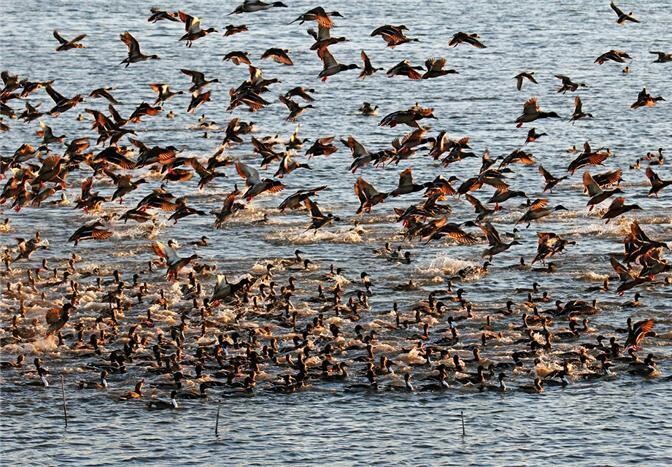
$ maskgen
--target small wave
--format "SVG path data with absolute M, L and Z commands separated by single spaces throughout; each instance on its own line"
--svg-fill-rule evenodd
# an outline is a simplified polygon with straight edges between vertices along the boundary
M 344 229 L 333 231 L 326 230 L 310 231 L 299 229 L 291 229 L 287 231 L 272 233 L 266 236 L 265 239 L 274 244 L 283 244 L 306 245 L 326 242 L 337 244 L 357 244 L 363 242 L 362 234 L 366 231 L 360 227 Z
M 472 261 L 467 261 L 447 256 L 439 255 L 429 262 L 429 264 L 416 266 L 416 270 L 419 274 L 432 277 L 437 275 L 444 274 L 450 275 L 455 274 L 462 269 L 469 266 L 480 266 L 479 263 Z

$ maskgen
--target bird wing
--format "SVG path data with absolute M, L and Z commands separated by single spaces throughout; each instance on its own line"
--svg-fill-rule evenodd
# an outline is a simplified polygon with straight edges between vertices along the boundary
M 62 37 L 62 35 L 61 37 L 57 30 L 53 30 L 53 35 L 57 41 L 61 44 L 66 44 L 69 42 Z
M 632 222 L 631 227 L 631 234 L 638 240 L 645 243 L 651 243 L 652 241 L 644 232 L 641 228 L 636 220 Z
M 645 172 L 646 176 L 651 184 L 653 186 L 661 183 L 661 180 L 659 176 L 655 173 L 651 167 L 647 167 L 646 171 Z
M 286 97 L 281 95 L 280 97 L 279 95 L 279 100 L 285 105 L 286 105 L 290 112 L 294 112 L 298 110 L 299 108 L 299 104 L 298 104 L 292 100 Z
M 588 171 L 586 171 L 583 176 L 583 184 L 586 191 L 587 189 L 589 196 L 592 197 L 602 193 L 602 189 L 600 187 L 595 181 Z
M 499 234 L 492 224 L 487 222 L 479 226 L 486 236 L 487 239 L 490 246 L 494 246 L 502 243 L 501 239 Z
M 615 199 L 614 199 L 609 208 L 608 211 L 610 211 L 613 209 L 617 209 L 623 207 L 623 206 L 625 202 L 625 198 L 623 197 L 619 197 Z
M 204 80 L 205 76 L 204 73 L 196 71 L 184 69 L 179 70 L 184 74 L 185 74 L 191 77 L 193 83 L 196 83 Z
M 58 308 L 52 308 L 47 311 L 45 315 L 45 319 L 47 324 L 52 325 L 60 320 L 61 316 L 61 310 Z
M 399 188 L 405 187 L 413 185 L 412 172 L 412 168 L 408 168 L 406 169 L 400 173 L 399 178 Z
M 312 219 L 313 218 L 324 218 L 324 216 L 321 212 L 316 202 L 313 202 L 310 198 L 306 198 L 304 201 L 304 206 L 310 211 Z
M 363 49 L 360 54 L 361 58 L 363 61 L 365 68 L 372 68 L 372 66 L 369 58 Z
M 547 206 L 549 201 L 548 199 L 537 199 L 530 205 L 529 210 L 532 211 L 540 209 L 541 209 Z
M 127 31 L 126 31 L 120 35 L 121 41 L 126 45 L 128 49 L 131 54 L 139 50 L 139 44 L 137 40 Z
M 174 249 L 162 243 L 162 242 L 157 241 L 152 244 L 153 251 L 159 256 L 165 259 L 170 264 L 171 264 L 179 260 L 179 259 Z
M 476 210 L 477 211 L 484 211 L 485 209 L 481 202 L 475 197 L 474 196 L 469 194 L 465 194 L 465 198 Z
M 439 58 L 437 59 L 433 58 L 429 58 L 431 59 L 426 60 L 425 65 L 427 70 L 430 71 L 439 71 L 444 67 L 446 63 L 446 59 L 444 58 Z
M 65 100 L 64 96 L 59 93 L 53 89 L 54 88 L 50 85 L 49 85 L 45 87 L 45 89 L 47 93 L 56 104 L 57 104 L 62 101 Z
M 579 96 L 575 96 L 575 105 L 574 114 L 578 114 L 582 112 L 582 102 L 580 97 Z
M 546 182 L 550 182 L 555 180 L 555 177 L 549 172 L 540 165 L 538 169 L 541 174 L 544 178 Z
M 610 1 L 610 6 L 612 9 L 619 17 L 623 15 L 623 11 L 612 1 L 611 3 Z
M 331 68 L 338 66 L 338 63 L 333 56 L 328 50 L 327 48 L 323 48 L 318 50 L 318 55 L 320 59 L 321 59 L 323 63 L 323 67 L 325 70 Z
M 531 98 L 525 102 L 523 108 L 523 114 L 533 114 L 537 113 L 539 109 L 538 100 L 535 96 Z
M 239 161 L 238 160 L 235 164 L 237 173 L 246 181 L 246 185 L 250 186 L 261 182 L 259 174 L 257 170 Z

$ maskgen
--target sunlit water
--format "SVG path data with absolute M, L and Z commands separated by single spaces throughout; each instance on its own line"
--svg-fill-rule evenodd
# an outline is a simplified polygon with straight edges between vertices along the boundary
M 408 129 L 376 126 L 382 116 L 418 103 L 434 108 L 431 136 L 443 128 L 453 137 L 470 136 L 472 148 L 479 156 L 487 147 L 495 157 L 520 147 L 530 126 L 549 134 L 528 148 L 539 162 L 529 167 L 514 165 L 508 183 L 535 199 L 544 186 L 536 167 L 540 164 L 559 177 L 576 155 L 565 152 L 569 146 L 611 147 L 615 155 L 593 173 L 621 166 L 627 200 L 645 208 L 635 216 L 652 239 L 672 241 L 672 189 L 663 190 L 658 199 L 646 197 L 649 186 L 642 171 L 627 168 L 649 151 L 672 147 L 669 103 L 631 111 L 641 87 L 672 100 L 672 64 L 655 64 L 649 50 L 670 50 L 672 11 L 664 0 L 631 5 L 642 24 L 618 26 L 607 2 L 476 2 L 330 2 L 329 7 L 345 14 L 332 33 L 352 40 L 330 48 L 341 63 L 360 63 L 359 50 L 365 49 L 376 67 L 387 69 L 405 58 L 420 66 L 428 57 L 443 56 L 459 74 L 426 81 L 386 78 L 383 71 L 363 81 L 351 70 L 319 83 L 321 64 L 310 47 L 307 25 L 287 24 L 315 4 L 292 0 L 290 8 L 239 16 L 225 16 L 236 6 L 229 2 L 184 2 L 160 6 L 201 16 L 204 27 L 246 23 L 251 31 L 225 38 L 219 32 L 198 41 L 189 50 L 176 40 L 183 32 L 179 23 L 148 24 L 149 2 L 2 2 L 4 39 L 0 68 L 36 80 L 55 79 L 54 87 L 67 97 L 110 84 L 125 117 L 142 101 L 154 102 L 149 82 L 165 82 L 178 91 L 190 85 L 180 68 L 200 70 L 221 82 L 211 86 L 214 99 L 188 116 L 189 94 L 170 99 L 161 114 L 132 127 L 147 145 L 176 145 L 187 156 L 208 157 L 217 149 L 223 133 L 193 129 L 202 113 L 223 128 L 234 115 L 257 123 L 257 136 L 278 134 L 286 138 L 294 129 L 276 96 L 299 84 L 315 89 L 316 103 L 299 119 L 301 136 L 310 138 L 303 151 L 318 137 L 353 135 L 371 151 L 382 149 Z M 479 323 L 491 314 L 501 330 L 520 322 L 521 311 L 509 319 L 497 315 L 509 298 L 521 303 L 526 296 L 512 290 L 538 281 L 554 300 L 598 298 L 601 311 L 589 323 L 607 337 L 631 315 L 634 319 L 655 318 L 658 337 L 647 339 L 644 352 L 655 352 L 663 377 L 645 381 L 624 371 L 611 381 L 575 382 L 565 389 L 549 388 L 540 396 L 515 391 L 532 380 L 528 374 L 511 380 L 508 394 L 463 392 L 355 394 L 343 392 L 343 384 L 316 384 L 313 390 L 283 396 L 259 389 L 253 396 L 221 397 L 219 438 L 213 433 L 220 395 L 213 389 L 208 401 L 182 401 L 178 411 L 148 412 L 142 403 L 116 401 L 143 375 L 140 367 L 110 378 L 109 394 L 74 390 L 76 379 L 96 377 L 93 371 L 81 372 L 82 359 L 56 347 L 51 339 L 2 347 L 3 360 L 40 354 L 52 373 L 50 389 L 28 387 L 20 371 L 2 372 L 0 461 L 4 464 L 209 463 L 477 464 L 670 464 L 672 456 L 670 333 L 671 288 L 660 282 L 640 289 L 646 306 L 631 311 L 619 305 L 632 297 L 585 291 L 613 273 L 608 254 L 622 252 L 632 215 L 606 224 L 597 217 L 607 204 L 588 214 L 579 171 L 548 195 L 551 205 L 562 204 L 571 210 L 519 231 L 521 245 L 497 256 L 487 277 L 462 284 L 480 322 L 459 324 L 463 341 L 455 351 L 466 359 L 480 339 Z M 288 189 L 276 196 L 262 196 L 221 230 L 212 228 L 213 216 L 185 218 L 174 227 L 163 213 L 151 239 L 179 241 L 184 257 L 193 251 L 188 242 L 207 234 L 211 243 L 197 253 L 230 277 L 261 268 L 269 258 L 290 258 L 297 246 L 321 268 L 312 274 L 295 273 L 304 298 L 315 294 L 317 281 L 333 262 L 354 282 L 366 270 L 374 280 L 373 311 L 358 323 L 367 327 L 372 318 L 388 319 L 393 300 L 411 320 L 410 307 L 466 264 L 480 264 L 484 242 L 467 248 L 444 242 L 402 244 L 414 254 L 411 265 L 392 264 L 370 253 L 388 240 L 400 243 L 401 224 L 395 223 L 393 207 L 406 207 L 421 200 L 421 193 L 388 200 L 354 224 L 356 206 L 349 150 L 338 143 L 338 153 L 309 161 L 312 170 L 300 170 L 283 179 Z M 95 215 L 46 204 L 40 209 L 26 208 L 18 214 L 1 205 L 0 215 L 11 218 L 12 232 L 0 234 L 0 246 L 14 246 L 14 237 L 29 238 L 38 228 L 51 247 L 36 253 L 30 263 L 17 263 L 14 275 L 0 277 L 2 289 L 44 258 L 60 268 L 74 251 L 84 259 L 77 267 L 89 271 L 98 265 L 107 276 L 118 267 L 127 281 L 153 257 L 145 225 L 113 223 L 114 237 L 106 242 L 65 243 L 70 233 Z M 267 76 L 281 79 L 264 97 L 274 104 L 253 115 L 240 108 L 228 114 L 228 90 L 247 78 L 247 69 L 221 60 L 231 50 L 246 50 Z M 442 167 L 420 152 L 397 166 L 362 169 L 361 175 L 383 192 L 395 188 L 400 170 L 412 166 L 415 179 L 424 183 L 439 174 L 465 179 L 477 173 L 481 157 Z M 320 206 L 342 219 L 315 235 L 304 232 L 309 222 L 304 211 L 280 215 L 275 207 L 294 190 L 326 183 L 330 188 L 319 195 Z M 578 243 L 558 258 L 559 272 L 548 274 L 511 269 L 523 255 L 529 264 L 536 249 L 536 231 L 555 231 Z M 195 181 L 167 186 L 176 196 L 188 194 L 189 204 L 207 212 L 220 207 L 224 194 L 243 182 L 230 167 L 203 192 L 198 192 Z M 95 137 L 89 122 L 74 119 L 85 108 L 106 109 L 107 101 L 91 99 L 56 119 L 42 118 L 58 135 Z M 11 130 L 0 135 L 0 155 L 9 156 L 25 141 L 38 146 L 37 121 L 28 124 L 4 118 Z M 574 94 L 558 95 L 556 73 L 589 85 L 578 93 L 594 119 L 569 124 Z M 543 109 L 558 111 L 565 119 L 539 122 L 517 130 L 513 123 L 527 97 L 538 96 Z M 420 41 L 389 49 L 369 32 L 383 23 L 406 24 Z M 160 55 L 162 60 L 122 67 L 127 50 L 117 37 L 126 29 L 134 33 L 145 53 Z M 492 221 L 501 232 L 510 232 L 523 211 L 514 199 Z M 54 28 L 68 38 L 86 32 L 86 49 L 55 53 Z M 448 49 L 448 41 L 455 31 L 478 32 L 488 48 L 479 50 L 466 45 Z M 621 63 L 594 64 L 595 57 L 610 49 L 624 49 L 634 58 L 626 75 Z M 296 66 L 288 67 L 258 59 L 268 47 L 288 48 Z M 160 183 L 157 179 L 127 197 L 123 206 L 107 203 L 104 211 L 122 213 Z M 472 207 L 460 199 L 450 199 L 455 223 L 473 218 Z M 70 425 L 64 431 L 58 374 L 64 368 Z M 7 329 L 18 306 L 16 300 L 1 298 L 2 327 Z M 259 165 L 247 142 L 226 152 L 255 166 Z M 517 92 L 513 76 L 532 69 L 540 85 L 527 84 Z M 380 106 L 378 117 L 361 117 L 356 111 L 364 100 Z M 394 292 L 393 287 L 413 277 L 423 288 L 412 292 Z M 411 327 L 397 344 L 409 348 L 422 328 Z M 70 174 L 68 198 L 78 197 L 80 173 Z M 42 90 L 29 97 L 48 111 L 52 104 Z M 136 305 L 125 315 L 129 323 L 144 317 L 144 309 Z M 502 359 L 512 348 L 483 350 L 487 358 Z M 162 270 L 143 279 L 167 288 Z M 95 189 L 108 196 L 115 187 L 97 180 Z M 663 179 L 672 178 L 669 164 L 655 168 Z M 351 367 L 352 380 L 361 381 L 362 363 Z M 92 307 L 79 310 L 81 318 L 98 316 Z M 493 192 L 488 187 L 475 195 L 484 202 Z M 44 308 L 37 308 L 26 317 L 43 319 Z M 208 296 L 215 278 L 201 279 Z M 289 271 L 280 271 L 276 282 L 285 284 Z M 56 300 L 67 291 L 61 287 L 48 298 Z M 464 412 L 466 436 L 462 437 L 460 411 Z M 262 175 L 271 176 L 278 166 L 274 163 Z M 173 121 L 164 117 L 170 109 L 178 115 Z M 9 101 L 18 113 L 23 103 Z M 351 334 L 354 324 L 341 325 Z

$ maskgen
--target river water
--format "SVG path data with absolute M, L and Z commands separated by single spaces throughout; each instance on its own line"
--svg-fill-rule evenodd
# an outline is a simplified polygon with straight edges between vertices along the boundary
M 438 174 L 466 179 L 478 173 L 484 149 L 499 157 L 521 147 L 530 126 L 548 135 L 528 147 L 538 162 L 531 166 L 512 165 L 507 180 L 511 187 L 569 208 L 529 227 L 513 224 L 523 213 L 522 197 L 507 202 L 491 221 L 501 233 L 518 228 L 518 245 L 495 257 L 488 275 L 462 284 L 479 320 L 459 323 L 463 342 L 453 350 L 467 361 L 481 337 L 480 325 L 489 314 L 504 333 L 520 323 L 521 307 L 512 318 L 497 315 L 508 299 L 523 303 L 527 294 L 514 291 L 538 281 L 553 300 L 598 300 L 600 313 L 588 318 L 598 331 L 579 340 L 592 343 L 598 333 L 610 337 L 627 319 L 655 318 L 657 337 L 646 338 L 641 356 L 654 352 L 662 376 L 650 380 L 628 374 L 627 365 L 615 368 L 615 377 L 588 381 L 576 376 L 567 388 L 548 387 L 542 395 L 517 391 L 532 380 L 529 372 L 509 379 L 509 392 L 497 394 L 455 388 L 441 393 L 388 391 L 373 394 L 344 392 L 342 383 L 317 384 L 296 394 L 269 393 L 267 380 L 251 395 L 221 395 L 214 387 L 207 401 L 181 401 L 178 411 L 147 411 L 142 403 L 117 401 L 144 373 L 140 365 L 111 377 L 108 392 L 75 390 L 77 379 L 96 377 L 86 366 L 99 360 L 57 345 L 54 336 L 4 344 L 1 359 L 40 356 L 50 371 L 50 388 L 28 386 L 31 367 L 1 372 L 1 464 L 99 465 L 125 462 L 159 464 L 329 464 L 496 465 L 556 463 L 582 465 L 669 465 L 672 461 L 672 363 L 672 289 L 660 275 L 655 283 L 639 288 L 644 306 L 632 310 L 621 306 L 635 290 L 618 297 L 615 280 L 607 292 L 586 291 L 613 274 L 608 255 L 623 252 L 623 239 L 635 217 L 650 238 L 672 242 L 672 188 L 663 189 L 658 198 L 649 197 L 644 161 L 638 171 L 628 167 L 648 152 L 672 147 L 672 114 L 665 100 L 653 108 L 629 109 L 642 88 L 672 100 L 672 63 L 654 63 L 650 50 L 671 50 L 672 11 L 666 1 L 630 2 L 641 23 L 619 26 L 607 2 L 564 1 L 474 2 L 332 1 L 327 9 L 342 12 L 331 34 L 351 39 L 330 49 L 341 63 L 360 63 L 359 52 L 364 48 L 376 67 L 387 69 L 404 59 L 421 66 L 427 58 L 442 56 L 460 73 L 432 80 L 412 81 L 379 73 L 360 81 L 352 70 L 319 82 L 321 68 L 304 25 L 288 22 L 315 5 L 301 0 L 267 12 L 226 16 L 236 5 L 230 2 L 199 1 L 162 4 L 163 9 L 181 9 L 201 18 L 204 27 L 246 23 L 250 31 L 224 38 L 221 32 L 196 41 L 191 49 L 176 41 L 183 32 L 178 22 L 148 23 L 150 2 L 13 2 L 1 0 L 5 41 L 0 54 L 0 68 L 33 80 L 55 80 L 54 88 L 67 97 L 111 85 L 121 114 L 127 117 L 141 101 L 154 102 L 148 83 L 169 83 L 174 90 L 188 90 L 189 82 L 179 68 L 204 71 L 221 82 L 211 85 L 212 101 L 188 115 L 189 92 L 167 101 L 162 113 L 133 126 L 139 139 L 149 145 L 175 145 L 188 157 L 207 158 L 215 152 L 224 133 L 196 128 L 201 114 L 223 129 L 233 116 L 256 123 L 258 137 L 277 134 L 286 139 L 295 127 L 277 96 L 297 85 L 315 89 L 315 107 L 299 118 L 301 136 L 309 139 L 297 160 L 317 137 L 353 135 L 371 151 L 383 149 L 409 129 L 378 127 L 381 116 L 419 103 L 435 110 L 429 135 L 445 129 L 452 138 L 467 136 L 477 157 L 443 167 L 421 152 L 397 165 L 363 169 L 360 174 L 382 192 L 395 189 L 400 171 L 411 166 L 417 182 L 431 181 Z M 195 252 L 230 277 L 263 270 L 268 261 L 291 257 L 297 247 L 320 268 L 308 273 L 278 266 L 275 281 L 283 285 L 292 273 L 300 287 L 294 304 L 312 320 L 310 297 L 331 263 L 343 269 L 353 291 L 363 270 L 373 278 L 372 311 L 357 324 L 380 331 L 380 349 L 402 362 L 423 326 L 413 326 L 399 337 L 380 329 L 395 301 L 410 320 L 412 306 L 464 267 L 482 264 L 486 243 L 461 247 L 448 241 L 404 242 L 393 211 L 423 200 L 421 192 L 387 200 L 370 214 L 357 216 L 350 152 L 337 141 L 337 153 L 307 161 L 313 170 L 300 169 L 284 179 L 285 192 L 260 197 L 216 231 L 212 215 L 187 217 L 175 225 L 160 213 L 156 225 L 113 222 L 111 240 L 74 245 L 65 241 L 80 225 L 106 213 L 123 213 L 162 182 L 143 172 L 150 182 L 118 203 L 104 203 L 103 213 L 84 213 L 73 208 L 83 173 L 69 174 L 68 205 L 49 204 L 16 212 L 0 205 L 0 216 L 10 218 L 11 232 L 0 233 L 2 249 L 38 231 L 50 244 L 0 277 L 2 289 L 25 278 L 25 269 L 37 267 L 43 258 L 63 270 L 72 252 L 80 256 L 78 281 L 94 283 L 82 273 L 97 269 L 108 281 L 116 268 L 128 282 L 135 271 L 156 290 L 163 287 L 175 311 L 185 306 L 177 287 L 167 283 L 162 273 L 142 273 L 152 255 L 151 240 L 177 240 L 181 257 Z M 571 145 L 581 148 L 586 140 L 593 148 L 610 147 L 614 155 L 590 173 L 622 167 L 625 198 L 644 208 L 605 224 L 598 216 L 609 202 L 588 213 L 579 171 L 548 194 L 536 167 L 540 164 L 559 177 L 576 154 L 566 152 Z M 280 79 L 264 97 L 273 104 L 254 115 L 240 108 L 228 113 L 228 91 L 248 77 L 247 69 L 221 60 L 231 50 L 245 50 L 266 76 Z M 168 190 L 207 212 L 220 207 L 225 194 L 244 183 L 230 166 L 202 192 L 197 189 L 197 177 L 186 183 L 168 183 Z M 317 233 L 305 232 L 309 220 L 304 211 L 280 214 L 276 205 L 296 189 L 327 184 L 317 199 L 321 208 L 341 218 Z M 553 259 L 560 268 L 552 274 L 514 268 L 521 256 L 529 263 L 535 255 L 538 231 L 554 231 L 577 243 Z M 68 140 L 83 136 L 96 137 L 89 122 L 75 119 L 86 107 L 106 111 L 107 101 L 89 99 L 57 118 L 39 118 Z M 25 141 L 38 147 L 37 123 L 3 119 L 12 129 L 0 135 L 0 155 L 9 157 Z M 593 119 L 570 123 L 574 93 L 558 94 L 558 73 L 588 85 L 577 92 Z M 418 41 L 390 49 L 370 31 L 383 24 L 405 24 Z M 542 109 L 557 111 L 562 117 L 514 128 L 524 100 L 538 95 Z M 160 55 L 161 60 L 121 66 L 127 52 L 118 35 L 127 29 L 139 40 L 144 53 Z M 38 317 L 42 330 L 44 311 L 70 291 L 64 286 L 45 289 L 44 301 L 34 295 L 24 322 Z M 73 320 L 91 324 L 104 305 L 91 294 L 64 330 L 68 346 L 74 342 Z M 371 253 L 387 240 L 412 252 L 412 264 L 392 263 Z M 55 53 L 54 28 L 68 39 L 84 32 L 87 48 Z M 478 32 L 487 48 L 447 47 L 456 31 Z M 7 336 L 19 302 L 7 295 L 0 298 L 2 337 Z M 294 67 L 258 60 L 268 47 L 289 48 Z M 450 198 L 451 222 L 473 220 L 473 208 L 462 199 Z M 611 49 L 627 50 L 633 61 L 597 65 L 594 58 Z M 226 154 L 259 167 L 246 135 L 246 143 L 228 148 Z M 145 317 L 144 305 L 127 310 L 120 334 Z M 494 345 L 481 352 L 487 359 L 504 360 L 513 347 Z M 513 76 L 524 70 L 535 71 L 538 86 L 528 82 L 517 92 Z M 69 422 L 64 430 L 59 374 L 64 373 Z M 362 117 L 356 110 L 365 100 L 379 106 L 378 117 Z M 42 90 L 28 98 L 48 110 L 53 104 Z M 179 322 L 179 314 L 155 312 L 166 326 Z M 420 289 L 400 293 L 394 287 L 413 278 Z M 352 381 L 362 382 L 365 366 L 352 363 Z M 98 179 L 94 189 L 110 196 L 115 186 Z M 672 178 L 670 164 L 653 167 L 664 180 Z M 206 297 L 211 293 L 215 277 L 200 278 Z M 210 245 L 196 249 L 188 244 L 204 234 Z M 485 203 L 494 190 L 487 187 L 474 194 Z M 220 414 L 218 438 L 213 434 L 218 407 Z M 558 359 L 548 354 L 543 362 L 557 365 Z M 418 370 L 414 385 L 422 386 L 422 370 Z M 261 176 L 273 176 L 275 161 Z M 20 113 L 21 101 L 6 102 Z M 350 334 L 355 323 L 339 324 Z M 165 389 L 147 391 L 165 398 Z M 451 314 L 465 314 L 451 303 Z M 251 318 L 244 328 L 261 325 Z

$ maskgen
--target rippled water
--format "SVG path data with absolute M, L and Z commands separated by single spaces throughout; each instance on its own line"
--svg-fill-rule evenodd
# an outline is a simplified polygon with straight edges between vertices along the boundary
M 453 137 L 469 136 L 478 156 L 487 148 L 495 157 L 520 147 L 530 126 L 549 134 L 528 148 L 543 166 L 559 177 L 575 155 L 565 152 L 570 145 L 609 146 L 615 154 L 597 172 L 623 167 L 626 198 L 645 208 L 635 216 L 652 239 L 672 241 L 672 189 L 663 190 L 658 198 L 648 198 L 645 173 L 627 167 L 651 150 L 672 147 L 672 126 L 668 101 L 651 108 L 629 109 L 642 87 L 672 100 L 672 63 L 655 64 L 649 50 L 670 50 L 672 11 L 664 0 L 631 4 L 642 24 L 618 26 L 607 2 L 431 2 L 377 1 L 362 3 L 335 1 L 328 6 L 345 14 L 332 33 L 352 40 L 330 48 L 341 63 L 360 63 L 359 50 L 365 49 L 376 67 L 389 68 L 405 58 L 418 66 L 431 56 L 445 56 L 459 74 L 426 81 L 386 78 L 383 71 L 361 82 L 353 70 L 319 82 L 320 65 L 303 25 L 287 23 L 315 4 L 291 0 L 290 8 L 235 17 L 225 15 L 236 6 L 229 2 L 180 2 L 178 7 L 202 18 L 204 27 L 246 23 L 251 31 L 225 38 L 219 33 L 197 41 L 190 50 L 176 41 L 182 33 L 179 23 L 146 23 L 149 6 L 131 2 L 1 2 L 6 40 L 0 53 L 0 68 L 36 80 L 55 79 L 54 87 L 67 97 L 111 84 L 124 117 L 141 101 L 154 102 L 149 82 L 167 82 L 176 91 L 190 86 L 180 68 L 198 69 L 221 81 L 212 88 L 214 97 L 193 115 L 186 114 L 188 94 L 167 101 L 163 113 L 133 127 L 147 145 L 176 145 L 186 156 L 209 157 L 217 148 L 223 133 L 194 129 L 200 114 L 224 127 L 233 115 L 256 122 L 259 136 L 277 134 L 287 137 L 294 129 L 276 95 L 298 85 L 314 88 L 317 101 L 300 119 L 302 137 L 314 138 L 353 135 L 371 151 L 382 149 L 408 129 L 377 127 L 380 117 L 418 102 L 434 109 L 431 136 L 444 129 Z M 148 412 L 142 403 L 118 403 L 117 395 L 132 388 L 142 369 L 111 377 L 109 394 L 75 391 L 75 380 L 95 374 L 78 369 L 82 359 L 47 340 L 3 346 L 3 360 L 40 354 L 53 374 L 49 390 L 23 385 L 29 377 L 13 370 L 1 374 L 0 462 L 4 464 L 205 463 L 488 464 L 670 464 L 672 457 L 670 333 L 672 290 L 658 280 L 656 285 L 640 288 L 646 306 L 632 311 L 619 305 L 631 296 L 584 291 L 612 273 L 608 254 L 622 252 L 632 215 L 604 224 L 595 213 L 586 212 L 580 170 L 548 196 L 552 206 L 561 203 L 571 210 L 519 231 L 520 245 L 496 257 L 488 276 L 462 285 L 480 320 L 490 314 L 505 330 L 520 323 L 520 312 L 508 319 L 495 314 L 509 298 L 521 303 L 526 296 L 512 290 L 538 281 L 554 300 L 598 298 L 602 313 L 591 318 L 592 325 L 608 336 L 631 315 L 636 319 L 655 318 L 658 337 L 647 339 L 644 352 L 655 352 L 663 377 L 645 381 L 624 372 L 611 381 L 575 382 L 565 389 L 549 388 L 539 396 L 514 390 L 532 380 L 528 374 L 511 380 L 508 394 L 462 392 L 356 394 L 343 392 L 341 384 L 321 385 L 301 393 L 277 396 L 261 389 L 252 396 L 222 397 L 219 439 L 213 435 L 219 396 L 215 389 L 207 401 L 183 401 L 178 411 Z M 338 153 L 310 160 L 311 170 L 299 170 L 283 180 L 288 189 L 278 195 L 261 197 L 222 230 L 212 229 L 212 216 L 183 218 L 175 227 L 163 217 L 151 238 L 181 242 L 181 256 L 192 253 L 188 243 L 205 233 L 211 242 L 197 253 L 230 277 L 261 268 L 267 259 L 291 257 L 297 247 L 321 266 L 319 273 L 296 275 L 304 296 L 315 295 L 316 283 L 331 263 L 347 268 L 344 274 L 354 281 L 366 270 L 375 283 L 371 316 L 386 320 L 393 301 L 411 318 L 410 307 L 464 265 L 480 264 L 484 243 L 468 247 L 442 242 L 402 244 L 414 254 L 411 265 L 392 264 L 370 253 L 387 241 L 402 242 L 392 209 L 421 201 L 421 193 L 387 200 L 354 225 L 357 202 L 352 187 L 359 174 L 349 174 L 350 152 L 339 143 Z M 12 232 L 0 234 L 0 246 L 14 246 L 14 237 L 30 237 L 38 228 L 51 247 L 36 253 L 30 263 L 15 263 L 15 274 L 0 276 L 1 289 L 25 276 L 24 268 L 38 266 L 43 257 L 63 269 L 71 252 L 82 256 L 81 271 L 99 267 L 106 276 L 119 267 L 127 280 L 152 258 L 146 227 L 113 223 L 114 237 L 106 242 L 65 243 L 69 235 L 92 215 L 66 207 L 26 208 L 17 214 L 3 204 L 0 215 L 11 219 Z M 246 50 L 267 76 L 281 79 L 265 97 L 274 104 L 253 115 L 240 109 L 228 114 L 228 90 L 247 78 L 247 69 L 220 60 L 231 50 Z M 400 170 L 412 166 L 415 179 L 425 183 L 440 173 L 465 179 L 477 173 L 481 157 L 442 167 L 420 153 L 400 164 L 362 170 L 361 175 L 383 192 L 395 188 Z M 330 188 L 319 195 L 320 207 L 342 218 L 316 235 L 304 232 L 309 220 L 303 212 L 280 215 L 275 207 L 294 190 L 328 182 Z M 559 272 L 547 274 L 511 269 L 522 255 L 530 262 L 536 250 L 536 231 L 555 231 L 578 243 L 556 260 Z M 188 194 L 189 204 L 207 212 L 220 207 L 223 195 L 242 182 L 230 167 L 201 194 L 194 181 L 167 187 L 177 196 Z M 89 122 L 75 119 L 84 108 L 105 109 L 108 102 L 89 100 L 56 119 L 41 118 L 66 139 L 92 135 Z M 0 134 L 0 155 L 9 156 L 25 141 L 38 146 L 37 121 L 28 124 L 4 118 L 12 130 Z M 513 123 L 527 97 L 539 96 L 542 108 L 559 112 L 565 119 L 516 128 Z M 578 93 L 594 119 L 569 124 L 574 94 L 558 95 L 556 73 L 589 85 Z M 405 24 L 419 41 L 388 50 L 381 39 L 368 34 L 382 23 Z M 542 182 L 536 166 L 514 166 L 508 183 L 533 198 L 541 196 Z M 127 51 L 117 36 L 126 29 L 134 33 L 145 53 L 161 55 L 160 61 L 119 66 Z M 501 232 L 510 232 L 523 211 L 514 199 L 492 221 Z M 624 64 L 593 64 L 596 57 L 610 49 L 624 49 L 633 57 L 628 75 L 621 72 Z M 86 32 L 86 49 L 55 53 L 54 28 L 69 38 Z M 488 48 L 446 47 L 455 31 L 478 32 Z M 459 324 L 464 344 L 455 351 L 466 359 L 481 337 L 477 324 Z M 296 66 L 288 67 L 258 59 L 268 47 L 288 48 Z M 127 197 L 123 206 L 106 203 L 105 212 L 127 210 L 161 182 L 155 180 Z M 70 420 L 68 430 L 63 430 L 58 373 L 64 368 Z M 470 204 L 452 198 L 453 221 L 474 219 Z M 3 333 L 19 305 L 5 296 L 0 301 Z M 540 85 L 525 84 L 519 93 L 512 77 L 523 70 L 533 70 Z M 247 141 L 226 153 L 258 166 Z M 364 100 L 380 106 L 379 117 L 361 117 L 356 110 Z M 399 294 L 392 287 L 413 278 L 422 289 Z M 504 359 L 511 347 L 484 349 L 486 358 Z M 79 173 L 70 175 L 69 199 L 79 196 Z M 49 110 L 52 103 L 42 90 L 29 98 Z M 126 312 L 130 323 L 145 316 L 141 306 Z M 401 345 L 411 347 L 419 330 L 412 326 Z M 655 168 L 663 179 L 672 179 L 669 163 Z M 167 288 L 161 271 L 146 278 Z M 95 188 L 110 195 L 114 186 L 97 181 Z M 26 315 L 43 319 L 45 303 Z M 363 365 L 352 367 L 353 380 L 361 380 Z M 96 316 L 96 307 L 80 310 L 82 318 Z M 493 191 L 486 188 L 475 195 L 484 202 Z M 215 278 L 201 279 L 207 296 Z M 466 438 L 461 436 L 460 410 L 464 411 Z M 280 271 L 276 280 L 285 285 L 289 271 Z M 63 287 L 48 297 L 54 301 L 67 292 Z M 164 117 L 169 109 L 178 115 L 171 121 Z M 271 177 L 277 165 L 262 173 Z M 19 112 L 23 103 L 9 102 Z M 367 316 L 360 324 L 373 326 Z

